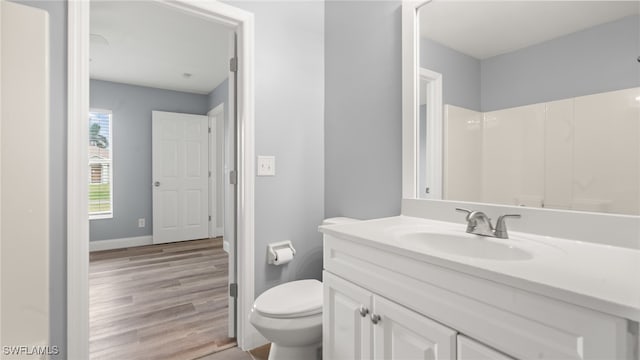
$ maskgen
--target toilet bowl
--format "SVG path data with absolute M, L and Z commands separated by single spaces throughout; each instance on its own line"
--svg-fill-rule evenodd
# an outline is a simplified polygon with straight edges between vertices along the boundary
M 269 355 L 269 360 L 307 359 L 316 360 L 322 341 L 322 283 L 316 280 L 300 280 L 279 285 L 266 291 L 257 298 L 250 314 L 250 322 L 264 337 L 272 343 Z
M 322 304 L 323 300 L 322 285 L 320 281 L 313 279 L 309 280 L 298 280 L 278 285 L 262 293 L 255 301 L 249 317 L 251 323 L 271 344 L 269 360 L 319 360 L 321 355 L 322 335 Z M 331 218 L 324 221 L 324 225 L 352 222 L 358 220 L 347 218 Z

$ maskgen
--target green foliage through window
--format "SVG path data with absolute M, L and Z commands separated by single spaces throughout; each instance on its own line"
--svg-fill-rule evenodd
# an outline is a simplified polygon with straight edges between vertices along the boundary
M 103 110 L 91 110 L 89 114 L 89 174 L 88 178 L 89 182 L 89 212 L 90 218 L 94 218 L 111 217 L 113 212 L 112 163 L 112 134 L 111 130 L 112 122 L 112 115 L 111 111 Z

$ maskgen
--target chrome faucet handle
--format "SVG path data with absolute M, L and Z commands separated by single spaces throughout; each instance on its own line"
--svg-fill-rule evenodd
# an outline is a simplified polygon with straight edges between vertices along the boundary
M 468 218 L 473 212 L 474 211 L 462 208 L 455 208 L 455 210 L 459 212 L 463 212 L 467 214 L 467 220 Z
M 521 218 L 521 214 L 504 214 L 506 215 L 501 215 L 498 219 L 496 223 L 495 232 L 495 237 L 503 239 L 508 239 L 508 234 L 506 226 L 506 222 L 505 219 L 509 217 L 514 218 Z

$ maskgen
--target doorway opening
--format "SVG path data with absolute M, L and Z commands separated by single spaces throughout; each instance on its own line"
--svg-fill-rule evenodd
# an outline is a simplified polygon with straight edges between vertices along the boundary
M 233 117 L 224 117 L 224 104 L 233 109 L 235 77 L 228 60 L 235 57 L 235 33 L 225 26 L 181 12 L 157 2 L 90 2 L 90 105 L 90 112 L 88 160 L 91 168 L 89 177 L 90 255 L 89 271 L 90 359 L 145 356 L 157 358 L 176 357 L 195 358 L 235 346 L 235 297 L 229 297 L 229 287 L 235 280 L 232 258 L 236 249 L 222 243 L 233 244 L 235 220 L 235 184 L 223 185 L 223 168 L 229 173 L 236 170 Z M 230 223 L 226 230 L 223 222 L 226 217 Z
M 237 44 L 237 52 L 233 51 L 237 71 L 232 76 L 235 81 L 227 80 L 227 94 L 235 94 L 236 102 L 224 107 L 228 110 L 223 114 L 213 114 L 222 117 L 227 126 L 223 126 L 225 134 L 225 149 L 229 146 L 236 154 L 231 156 L 234 162 L 224 162 L 224 169 L 228 171 L 228 177 L 217 169 L 210 169 L 210 164 L 218 162 L 208 159 L 215 150 L 210 148 L 209 141 L 216 141 L 208 135 L 208 126 L 206 126 L 207 135 L 203 136 L 204 142 L 197 144 L 187 139 L 179 140 L 174 146 L 183 150 L 177 149 L 174 155 L 187 161 L 175 161 L 174 164 L 178 165 L 190 175 L 194 175 L 194 171 L 206 174 L 201 191 L 207 191 L 206 197 L 191 188 L 184 190 L 181 194 L 165 195 L 165 200 L 175 196 L 182 197 L 170 206 L 161 206 L 164 216 L 159 220 L 153 218 L 153 210 L 151 216 L 127 216 L 127 211 L 136 206 L 123 207 L 120 211 L 118 203 L 125 203 L 140 193 L 131 192 L 118 185 L 127 183 L 126 176 L 134 177 L 145 168 L 152 168 L 151 156 L 146 156 L 149 161 L 137 166 L 122 166 L 128 160 L 127 156 L 133 159 L 138 152 L 143 153 L 149 148 L 143 144 L 150 136 L 152 127 L 148 129 L 142 128 L 119 132 L 117 127 L 124 125 L 117 120 L 124 118 L 112 109 L 113 119 L 113 152 L 112 167 L 114 176 L 111 193 L 107 195 L 112 199 L 111 230 L 124 231 L 116 237 L 107 238 L 99 235 L 102 230 L 99 226 L 89 226 L 89 217 L 87 211 L 90 203 L 88 177 L 88 167 L 89 143 L 87 135 L 89 131 L 87 120 L 90 102 L 94 101 L 94 90 L 89 101 L 90 85 L 94 82 L 101 82 L 108 87 L 115 87 L 119 82 L 131 87 L 157 89 L 170 92 L 199 92 L 189 89 L 173 88 L 173 85 L 159 86 L 143 82 L 126 84 L 124 78 L 118 76 L 136 76 L 143 75 L 154 67 L 145 62 L 142 66 L 119 67 L 114 78 L 102 78 L 93 75 L 90 83 L 90 74 L 94 75 L 93 67 L 99 68 L 100 56 L 94 57 L 94 42 L 98 50 L 108 53 L 119 44 L 132 45 L 131 33 L 114 31 L 110 36 L 112 41 L 103 33 L 94 32 L 89 23 L 90 11 L 90 4 L 86 2 L 69 2 L 69 59 L 69 115 L 68 180 L 68 258 L 68 276 L 67 351 L 67 358 L 89 358 L 89 334 L 92 330 L 88 323 L 95 318 L 88 313 L 90 308 L 89 275 L 89 250 L 108 250 L 114 253 L 133 246 L 128 245 L 143 245 L 155 242 L 155 234 L 134 233 L 140 229 L 154 228 L 159 224 L 165 225 L 165 230 L 174 221 L 176 226 L 205 228 L 203 239 L 199 243 L 193 242 L 193 236 L 200 237 L 192 234 L 187 236 L 160 240 L 156 242 L 168 243 L 167 248 L 188 245 L 193 251 L 208 246 L 221 250 L 226 239 L 226 251 L 238 253 L 237 258 L 231 254 L 226 269 L 229 275 L 229 284 L 225 281 L 222 287 L 228 297 L 231 288 L 233 297 L 229 309 L 235 309 L 232 305 L 234 298 L 238 304 L 236 317 L 231 310 L 227 316 L 229 325 L 228 336 L 236 332 L 239 346 L 244 349 L 251 348 L 256 338 L 255 331 L 248 323 L 248 312 L 253 299 L 253 181 L 254 168 L 253 153 L 253 15 L 244 11 L 221 3 L 203 3 L 189 0 L 168 2 L 163 1 L 134 3 L 119 3 L 122 4 L 140 6 L 146 5 L 156 7 L 162 11 L 191 17 L 189 23 L 209 23 L 202 26 L 214 24 L 224 26 L 231 35 L 227 36 L 227 40 L 235 39 L 232 44 Z M 164 18 L 164 26 L 174 30 L 172 34 L 158 36 L 160 31 L 151 27 L 152 19 L 146 10 L 130 11 L 128 13 L 148 35 L 156 38 L 156 43 L 151 48 L 151 60 L 164 60 L 168 57 L 157 53 L 170 41 L 169 37 L 179 33 L 174 19 Z M 217 188 L 210 191 L 210 187 L 219 187 L 225 182 L 208 179 L 209 170 L 215 176 L 233 180 L 231 188 L 233 196 L 227 196 L 233 207 L 224 206 L 221 214 L 209 211 L 209 206 L 220 202 Z M 183 104 L 176 108 L 170 108 L 159 106 L 151 110 L 166 113 L 200 115 L 204 117 L 204 123 L 209 124 L 210 111 L 216 108 L 207 102 L 204 109 L 192 112 Z M 171 62 L 163 62 L 165 73 L 178 73 L 182 82 L 194 78 L 196 74 L 200 74 L 202 70 L 195 65 L 195 71 L 182 70 L 178 67 L 171 67 Z M 143 102 L 131 97 L 126 97 L 113 104 L 113 108 L 137 105 Z M 114 224 L 124 218 L 128 218 L 127 224 L 133 219 L 134 229 L 131 237 L 124 232 L 129 225 Z M 213 222 L 221 217 L 231 222 L 234 226 L 217 226 L 217 220 L 214 230 L 209 221 L 209 214 Z M 147 195 L 163 185 L 155 186 L 158 181 L 149 176 L 146 183 L 150 190 Z M 119 29 L 114 24 L 118 21 L 127 20 L 120 16 L 105 25 L 105 28 Z M 128 150 L 126 145 L 119 145 L 119 140 L 125 140 L 127 136 L 135 138 Z M 195 130 L 194 122 L 185 122 L 185 134 Z M 192 37 L 181 36 L 176 39 L 189 44 L 195 43 Z M 195 58 L 185 51 L 173 55 L 178 58 L 183 57 L 189 59 Z M 125 338 L 133 332 L 125 332 L 117 339 L 126 342 Z M 224 238 L 214 238 L 210 241 L 210 236 L 218 236 L 217 232 L 222 231 Z M 208 98 L 213 97 L 210 91 L 198 94 Z M 126 55 L 130 63 L 133 52 L 130 48 Z M 225 63 L 228 73 L 229 55 L 225 50 L 226 56 Z M 163 97 L 155 93 L 151 98 L 156 101 Z M 91 13 L 92 23 L 101 21 Z M 125 303 L 130 299 L 125 296 L 119 300 Z M 178 103 L 173 101 L 166 101 L 165 105 Z M 119 179 L 118 173 L 125 175 L 125 179 Z M 140 118 L 145 117 L 139 113 L 133 117 Z M 231 208 L 230 216 L 223 215 Z M 165 153 L 172 146 L 164 146 Z M 114 61 L 104 61 L 107 63 L 113 65 Z M 183 249 L 184 255 L 189 251 Z M 206 29 L 204 33 L 211 35 Z M 95 246 L 93 242 L 102 244 Z M 142 247 L 134 250 L 142 251 Z M 169 253 L 169 249 L 161 251 Z M 195 303 L 187 306 L 195 307 Z M 118 138 L 118 133 L 124 134 Z M 124 155 L 119 157 L 119 151 Z M 199 157 L 199 162 L 193 159 Z M 166 312 L 179 311 L 175 309 Z M 204 275 L 193 275 L 197 276 L 208 277 Z M 209 42 L 202 46 L 209 46 Z M 168 125 L 168 132 L 172 125 Z M 235 131 L 236 127 L 242 131 Z M 217 148 L 216 143 L 211 146 Z M 118 170 L 120 163 L 122 170 Z M 227 189 L 221 191 L 226 194 Z M 146 257 L 153 257 L 149 253 Z M 139 203 L 148 203 L 146 200 Z M 101 189 L 108 188 L 104 185 Z M 204 217 L 205 221 L 199 221 Z M 129 73 L 132 68 L 133 74 Z M 210 198 L 210 194 L 215 198 Z

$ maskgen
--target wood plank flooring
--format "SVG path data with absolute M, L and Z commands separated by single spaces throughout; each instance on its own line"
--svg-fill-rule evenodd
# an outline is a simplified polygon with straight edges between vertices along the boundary
M 228 274 L 228 256 L 222 249 L 222 238 L 217 238 L 95 252 L 90 254 L 89 286 L 90 290 L 90 360 L 115 359 L 119 360 L 156 359 L 193 359 L 235 346 L 235 339 L 227 338 L 228 316 L 227 282 Z

